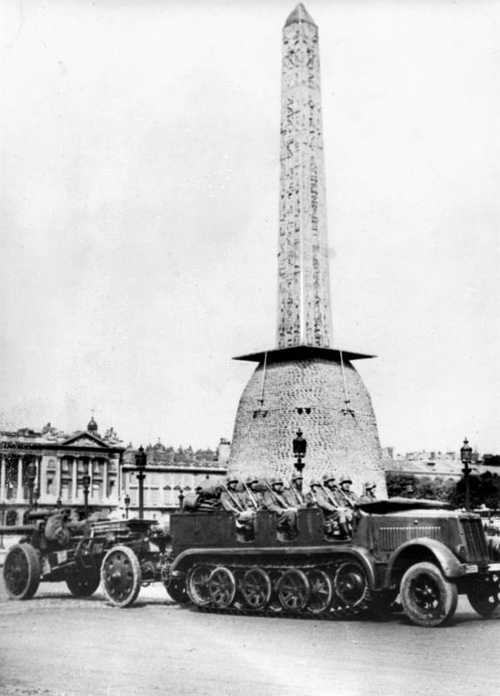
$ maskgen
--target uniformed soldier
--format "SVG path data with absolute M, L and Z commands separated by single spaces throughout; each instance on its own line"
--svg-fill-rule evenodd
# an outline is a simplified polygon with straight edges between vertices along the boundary
M 297 526 L 297 508 L 289 506 L 283 494 L 283 480 L 278 477 L 271 480 L 263 494 L 263 505 L 264 509 L 274 512 L 278 515 L 278 529 L 292 535 L 296 532 Z
M 313 486 L 311 483 L 311 492 L 314 496 L 316 505 L 322 510 L 325 522 L 324 526 L 326 535 L 332 535 L 345 530 L 341 530 L 341 521 L 344 523 L 344 519 L 341 520 L 341 510 L 336 494 L 335 478 L 333 474 L 325 474 L 322 478 L 322 484 L 315 481 Z
M 290 507 L 303 508 L 308 507 L 308 502 L 303 491 L 303 477 L 301 472 L 296 472 L 292 475 L 289 488 L 285 489 L 283 496 Z
M 243 485 L 243 490 L 240 496 L 246 510 L 252 510 L 256 512 L 262 508 L 262 492 L 260 482 L 257 476 L 249 475 Z
M 240 493 L 238 492 L 239 480 L 233 476 L 227 479 L 226 485 L 221 492 L 220 502 L 224 510 L 233 514 L 239 528 L 246 528 L 253 529 L 253 524 L 255 516 L 255 510 L 247 509 Z
M 377 499 L 375 490 L 377 484 L 374 482 L 367 481 L 364 485 L 363 495 L 361 497 L 359 502 L 362 503 L 372 502 Z
M 70 531 L 68 526 L 68 522 L 70 515 L 70 510 L 66 509 L 62 509 L 50 515 L 47 519 L 45 525 L 44 532 L 46 539 L 50 542 L 57 543 L 59 546 L 64 547 L 68 545 L 71 537 Z
M 339 480 L 340 485 L 339 494 L 339 502 L 345 506 L 353 509 L 355 505 L 359 502 L 359 498 L 351 489 L 352 481 L 350 476 L 346 474 L 342 474 Z

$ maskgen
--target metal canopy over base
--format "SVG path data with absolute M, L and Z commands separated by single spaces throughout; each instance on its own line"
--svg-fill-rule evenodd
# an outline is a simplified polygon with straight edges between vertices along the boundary
M 258 352 L 234 357 L 235 360 L 258 362 L 281 362 L 295 360 L 306 360 L 316 358 L 337 362 L 341 362 L 341 354 L 344 361 L 351 361 L 361 359 L 367 359 L 377 357 L 373 355 L 333 348 L 327 348 L 303 345 Z

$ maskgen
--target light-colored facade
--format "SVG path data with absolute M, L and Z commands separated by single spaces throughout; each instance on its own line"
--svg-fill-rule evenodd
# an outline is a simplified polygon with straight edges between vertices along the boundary
M 167 447 L 159 441 L 154 445 L 149 445 L 145 450 L 147 459 L 144 483 L 144 516 L 153 519 L 179 508 L 180 498 L 194 491 L 198 485 L 204 486 L 224 479 L 227 473 L 227 461 L 230 443 L 222 438 L 216 450 L 200 450 L 196 452 L 189 448 L 175 450 L 171 447 Z M 139 490 L 135 458 L 137 451 L 130 446 L 125 452 L 122 473 L 122 513 L 135 516 L 138 510 Z M 123 504 L 127 495 L 130 499 L 128 511 L 124 511 Z
M 86 429 L 69 435 L 58 430 L 49 423 L 39 432 L 25 427 L 14 431 L 0 431 L 0 522 L 9 526 L 23 523 L 26 512 L 29 508 L 30 493 L 28 472 L 30 465 L 34 464 L 36 473 L 33 485 L 33 498 L 38 508 L 51 508 L 58 505 L 75 507 L 83 511 L 84 501 L 83 477 L 87 474 L 90 478 L 88 493 L 88 507 L 90 511 L 110 512 L 118 505 L 121 486 L 121 464 L 124 447 L 111 427 L 102 437 L 99 433 L 97 425 L 92 417 Z

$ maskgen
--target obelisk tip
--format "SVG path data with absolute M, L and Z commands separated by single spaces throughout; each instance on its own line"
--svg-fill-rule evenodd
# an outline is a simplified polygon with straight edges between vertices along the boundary
M 304 22 L 317 26 L 307 11 L 303 3 L 299 3 L 295 8 L 290 14 L 285 23 L 285 27 L 294 23 Z

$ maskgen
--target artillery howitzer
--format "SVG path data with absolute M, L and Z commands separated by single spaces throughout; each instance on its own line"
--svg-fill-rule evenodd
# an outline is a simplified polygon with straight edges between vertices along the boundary
M 479 516 L 452 510 L 448 505 L 433 501 L 393 499 L 359 505 L 355 510 L 352 538 L 348 540 L 325 536 L 322 512 L 317 508 L 298 510 L 296 536 L 287 539 L 278 529 L 276 515 L 263 511 L 256 513 L 253 539 L 241 534 L 232 515 L 226 512 L 198 513 L 177 512 L 171 515 L 171 544 L 160 551 L 154 549 L 146 533 L 140 542 L 125 542 L 109 549 L 102 563 L 101 576 L 106 597 L 115 605 L 125 607 L 134 602 L 142 584 L 162 580 L 172 598 L 181 603 L 190 602 L 201 609 L 246 613 L 302 615 L 332 619 L 357 615 L 386 615 L 398 594 L 404 611 L 411 621 L 422 626 L 437 626 L 451 619 L 455 611 L 459 594 L 466 594 L 473 608 L 484 617 L 490 616 L 500 601 L 500 563 L 490 562 L 486 540 Z
M 116 521 L 92 521 L 72 522 L 67 519 L 69 511 L 54 511 L 32 512 L 28 514 L 29 524 L 21 526 L 6 526 L 0 528 L 0 533 L 12 535 L 21 535 L 20 541 L 9 548 L 4 561 L 3 575 L 7 592 L 12 599 L 28 599 L 34 596 L 41 581 L 49 581 L 54 582 L 65 581 L 72 595 L 79 597 L 88 597 L 95 592 L 100 582 L 100 572 L 102 561 L 107 551 L 118 544 L 127 544 L 138 552 L 142 549 L 146 535 L 152 524 L 140 520 Z

